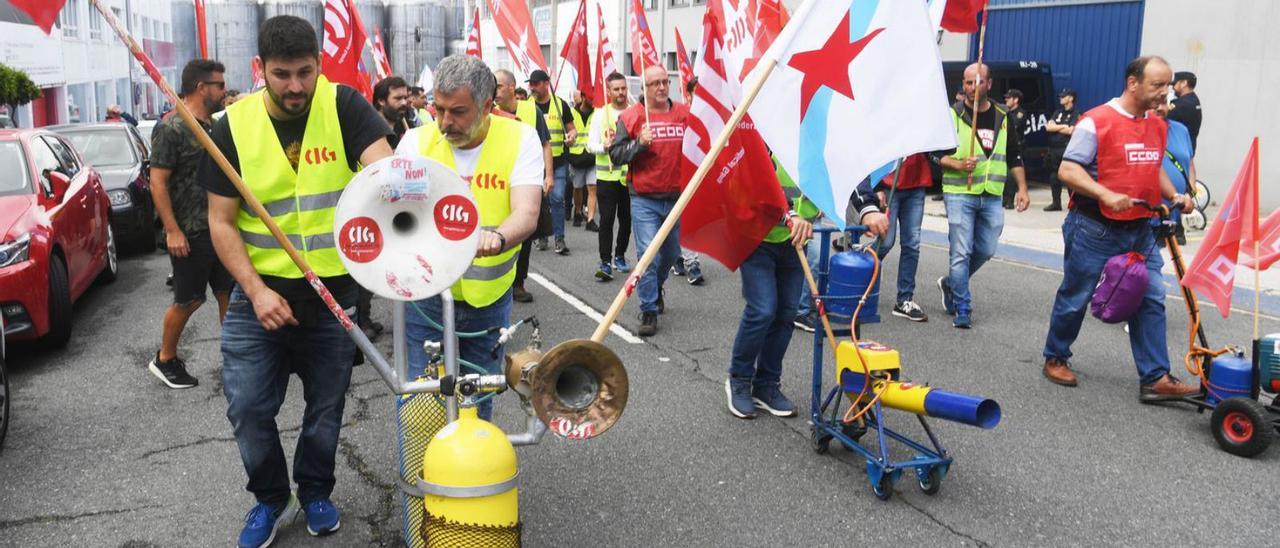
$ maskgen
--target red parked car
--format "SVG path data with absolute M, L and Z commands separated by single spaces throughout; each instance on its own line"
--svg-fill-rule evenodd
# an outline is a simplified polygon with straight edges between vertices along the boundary
M 54 348 L 64 346 L 70 338 L 72 325 L 72 304 L 97 280 L 108 282 L 115 279 L 118 267 L 114 234 L 110 226 L 110 202 L 97 173 L 88 166 L 65 139 L 47 130 L 9 129 L 0 131 L 0 305 L 5 335 L 10 340 L 39 339 L 44 346 Z

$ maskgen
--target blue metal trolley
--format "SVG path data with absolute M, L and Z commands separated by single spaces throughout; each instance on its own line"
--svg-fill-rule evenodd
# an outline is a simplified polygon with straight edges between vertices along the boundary
M 811 446 L 819 454 L 826 454 L 833 439 L 865 459 L 868 480 L 875 495 L 883 501 L 892 497 L 893 486 L 906 470 L 913 471 L 922 492 L 932 495 L 937 493 L 952 461 L 923 416 L 915 415 L 929 440 L 929 447 L 886 426 L 883 421 L 883 408 L 878 398 L 859 421 L 846 424 L 840 416 L 841 402 L 845 399 L 841 394 L 845 389 L 839 381 L 823 396 L 824 329 L 820 326 L 815 329 L 813 340 L 812 395 L 811 408 Z M 831 278 L 831 238 L 839 229 L 815 228 L 815 235 L 820 238 L 821 248 L 817 269 L 814 273 L 818 287 L 819 301 L 813 304 L 822 315 L 828 303 L 852 300 L 854 305 L 862 296 L 827 295 Z M 914 452 L 914 456 L 906 460 L 894 460 L 889 456 L 889 439 L 902 444 Z M 832 323 L 836 337 L 852 336 L 858 339 L 858 326 L 838 328 Z M 867 230 L 865 226 L 852 226 L 845 230 L 848 242 L 856 242 L 859 236 Z M 858 323 L 877 323 L 879 319 L 874 309 L 860 313 Z M 877 441 L 875 450 L 859 441 L 869 432 L 874 432 Z M 861 253 L 875 253 L 863 246 Z M 850 326 L 849 317 L 841 325 Z

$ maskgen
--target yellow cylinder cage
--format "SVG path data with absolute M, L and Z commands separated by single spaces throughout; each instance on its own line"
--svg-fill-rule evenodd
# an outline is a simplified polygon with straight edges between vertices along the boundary
M 279 141 L 266 110 L 264 91 L 257 92 L 229 107 L 227 112 L 244 182 L 316 273 L 322 277 L 344 275 L 346 271 L 338 256 L 333 236 L 334 211 L 343 190 L 354 175 L 350 169 L 339 124 L 336 102 L 336 87 L 322 76 L 318 79 L 295 171 Z M 300 278 L 304 275 L 294 264 L 260 219 L 243 203 L 236 221 L 251 261 L 259 274 L 289 278 Z

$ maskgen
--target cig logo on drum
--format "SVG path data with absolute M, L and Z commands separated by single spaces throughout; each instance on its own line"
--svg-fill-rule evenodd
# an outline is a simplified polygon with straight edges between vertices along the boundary
M 344 224 L 339 234 L 339 249 L 348 259 L 357 263 L 367 263 L 377 258 L 381 253 L 384 240 L 377 224 L 371 217 L 354 217 Z
M 434 218 L 437 229 L 444 238 L 453 241 L 459 241 L 467 238 L 475 231 L 479 222 L 479 216 L 475 204 L 463 196 L 455 195 L 448 195 L 439 200 L 434 209 Z

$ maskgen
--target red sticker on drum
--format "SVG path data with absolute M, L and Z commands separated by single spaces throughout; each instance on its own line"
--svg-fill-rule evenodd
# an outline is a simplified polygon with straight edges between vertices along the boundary
M 453 241 L 464 240 L 474 232 L 479 222 L 479 217 L 474 203 L 462 196 L 450 195 L 444 197 L 438 201 L 434 209 L 434 218 L 437 229 L 444 238 Z
M 377 258 L 383 249 L 384 240 L 377 224 L 372 218 L 363 216 L 350 219 L 345 223 L 340 232 L 338 245 L 342 253 L 349 259 L 357 263 L 367 263 Z

